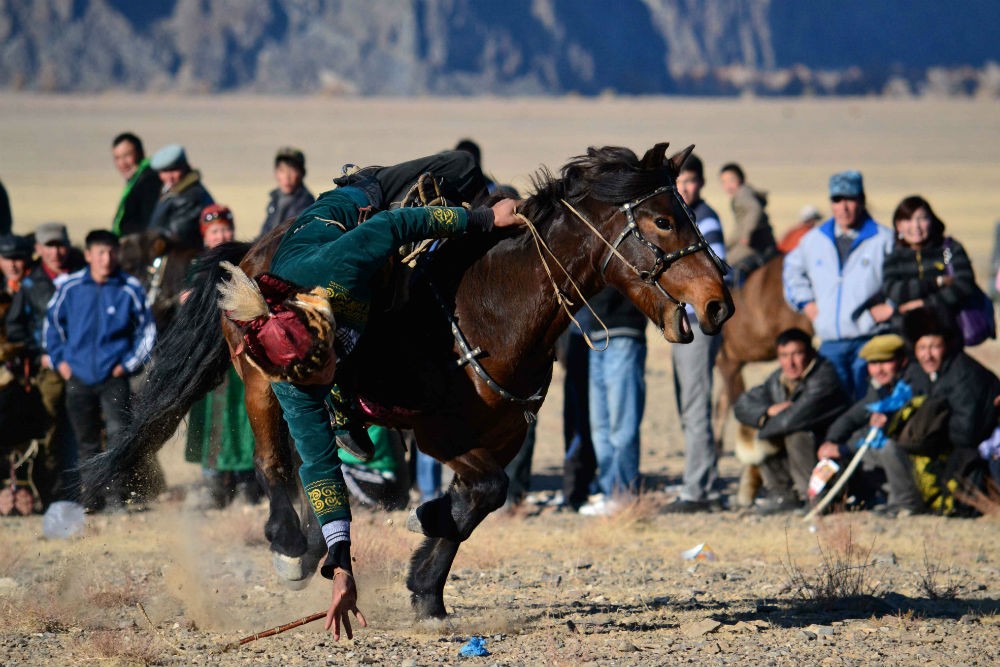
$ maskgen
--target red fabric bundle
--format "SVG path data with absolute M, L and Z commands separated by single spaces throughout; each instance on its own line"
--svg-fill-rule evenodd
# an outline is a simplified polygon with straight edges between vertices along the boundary
M 249 352 L 255 359 L 265 360 L 279 369 L 287 368 L 296 361 L 304 361 L 313 344 L 313 336 L 298 314 L 282 304 L 288 297 L 301 289 L 297 286 L 269 273 L 263 273 L 255 279 L 270 309 L 270 316 L 263 316 L 249 322 L 236 322 L 240 325 L 246 327 L 245 340 Z

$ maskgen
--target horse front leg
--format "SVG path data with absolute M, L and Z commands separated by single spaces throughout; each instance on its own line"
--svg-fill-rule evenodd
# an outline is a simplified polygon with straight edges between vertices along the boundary
M 315 570 L 318 559 L 310 556 L 309 540 L 303 533 L 295 506 L 299 494 L 289 437 L 282 425 L 281 409 L 266 377 L 249 363 L 243 363 L 240 369 L 245 385 L 245 402 L 255 439 L 255 466 L 258 480 L 267 493 L 269 501 L 269 515 L 264 528 L 265 536 L 271 546 L 273 566 L 280 579 L 291 588 L 303 588 Z
M 427 537 L 413 555 L 406 585 L 411 592 L 411 604 L 418 618 L 441 618 L 447 615 L 443 600 L 443 590 L 460 543 L 467 539 L 486 516 L 502 506 L 506 498 L 508 479 L 502 467 L 497 464 L 486 451 L 473 451 L 448 463 L 457 471 L 448 492 L 441 497 L 425 503 L 412 512 L 407 524 L 408 528 Z

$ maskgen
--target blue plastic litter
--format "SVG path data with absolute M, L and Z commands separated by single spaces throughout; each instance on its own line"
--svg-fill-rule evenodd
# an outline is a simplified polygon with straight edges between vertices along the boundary
M 491 653 L 485 648 L 486 641 L 483 637 L 475 636 L 469 639 L 460 649 L 459 654 L 462 657 L 472 657 L 487 656 Z

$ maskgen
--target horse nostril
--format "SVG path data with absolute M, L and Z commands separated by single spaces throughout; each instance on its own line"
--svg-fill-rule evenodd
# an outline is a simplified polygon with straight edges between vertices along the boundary
M 729 315 L 729 306 L 722 300 L 712 300 L 706 304 L 705 310 L 708 320 L 717 326 L 721 326 L 725 322 Z

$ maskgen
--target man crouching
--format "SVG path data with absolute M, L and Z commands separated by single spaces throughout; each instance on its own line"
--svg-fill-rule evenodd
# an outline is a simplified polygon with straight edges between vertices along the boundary
M 770 375 L 764 383 L 743 393 L 733 406 L 736 419 L 746 426 L 759 429 L 754 445 L 737 447 L 737 455 L 743 463 L 758 465 L 767 495 L 755 503 L 756 511 L 766 514 L 793 510 L 803 507 L 806 500 L 810 475 L 817 462 L 816 449 L 827 428 L 847 407 L 847 399 L 834 367 L 813 348 L 810 336 L 799 328 L 793 328 L 780 333 L 776 339 L 777 355 L 780 368 Z

